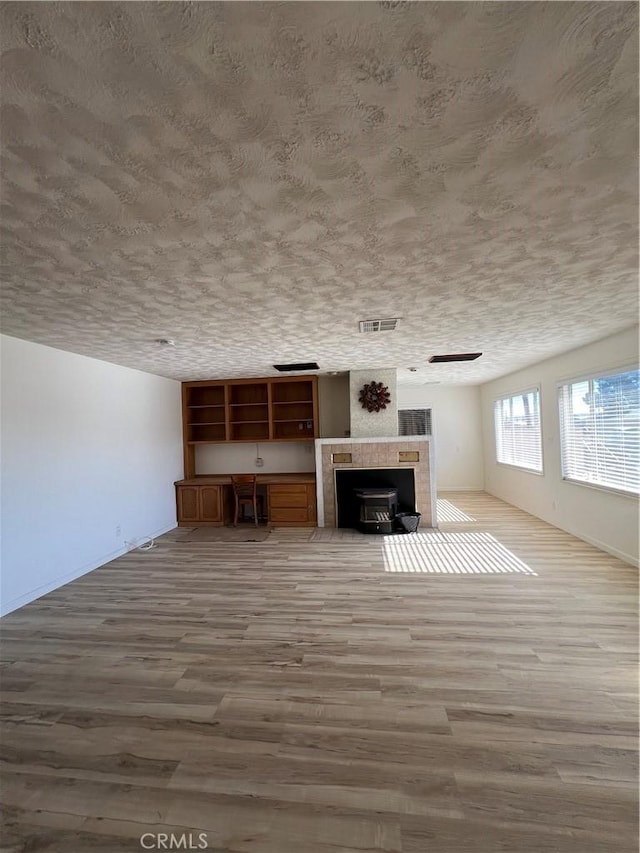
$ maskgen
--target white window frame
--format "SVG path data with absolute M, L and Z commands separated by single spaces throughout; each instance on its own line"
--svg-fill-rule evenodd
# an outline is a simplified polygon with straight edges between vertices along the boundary
M 492 409 L 494 445 L 496 464 L 512 469 L 519 470 L 537 476 L 544 476 L 544 454 L 542 404 L 542 393 L 540 383 L 526 388 L 500 394 L 500 396 L 494 398 Z M 538 396 L 539 422 L 540 442 L 540 469 L 528 467 L 524 465 L 515 463 L 502 461 L 498 457 L 498 438 L 496 426 L 496 404 L 509 399 L 537 392 Z
M 638 371 L 638 364 L 624 364 L 619 366 L 597 371 L 593 371 L 575 376 L 564 378 L 556 383 L 560 465 L 560 473 L 562 481 L 569 484 L 591 489 L 600 490 L 634 499 L 638 498 L 638 492 L 587 480 L 582 480 L 565 474 L 563 431 L 562 399 L 564 387 L 581 382 L 591 381 L 632 371 Z

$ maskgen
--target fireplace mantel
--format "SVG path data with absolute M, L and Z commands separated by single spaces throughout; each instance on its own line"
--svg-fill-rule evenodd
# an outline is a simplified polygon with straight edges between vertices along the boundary
M 317 513 L 319 527 L 333 527 L 337 526 L 335 483 L 335 470 L 382 468 L 413 468 L 415 473 L 416 507 L 422 515 L 422 527 L 437 527 L 436 508 L 435 474 L 433 446 L 430 436 L 392 436 L 388 437 L 348 438 L 328 438 L 315 440 L 316 465 Z M 350 461 L 343 461 L 343 454 L 350 454 Z M 413 457 L 417 453 L 420 459 L 406 458 L 402 456 Z

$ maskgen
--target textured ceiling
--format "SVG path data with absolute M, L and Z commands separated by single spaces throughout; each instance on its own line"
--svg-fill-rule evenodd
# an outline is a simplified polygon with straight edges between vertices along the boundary
M 419 367 L 406 381 L 479 382 L 632 325 L 637 319 L 637 4 L 633 3 L 5 3 L 2 7 L 2 209 L 3 243 L 2 329 L 5 333 L 163 375 L 183 379 L 269 375 L 274 362 L 317 360 L 324 372 L 378 367 Z M 426 366 L 432 353 L 483 350 L 483 358 L 469 364 Z M 397 332 L 359 335 L 358 319 L 401 317 Z M 175 339 L 176 347 L 163 349 L 153 342 L 161 336 Z

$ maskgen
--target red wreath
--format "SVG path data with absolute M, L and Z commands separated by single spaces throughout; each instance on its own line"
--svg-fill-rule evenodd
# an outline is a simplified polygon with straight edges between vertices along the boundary
M 364 385 L 360 392 L 359 401 L 364 409 L 370 412 L 378 412 L 386 408 L 391 399 L 389 389 L 381 383 L 373 382 Z

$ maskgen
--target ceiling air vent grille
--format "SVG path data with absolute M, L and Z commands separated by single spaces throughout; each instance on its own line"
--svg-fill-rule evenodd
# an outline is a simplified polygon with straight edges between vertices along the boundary
M 301 363 L 275 364 L 272 366 L 277 370 L 283 372 L 299 371 L 318 370 L 319 366 L 317 362 L 299 362 Z
M 478 358 L 483 354 L 480 352 L 476 352 L 472 353 L 460 353 L 444 355 L 435 355 L 428 359 L 430 363 L 445 363 L 452 362 L 471 361 Z
M 386 331 L 390 331 L 395 330 L 398 322 L 398 318 L 390 318 L 388 319 L 384 319 L 364 320 L 359 322 L 359 331 L 366 333 Z

